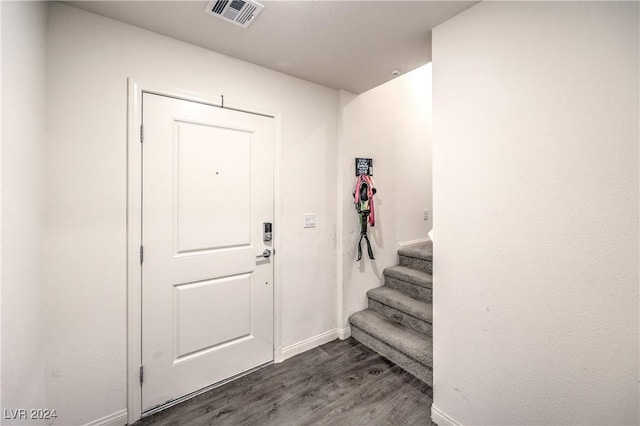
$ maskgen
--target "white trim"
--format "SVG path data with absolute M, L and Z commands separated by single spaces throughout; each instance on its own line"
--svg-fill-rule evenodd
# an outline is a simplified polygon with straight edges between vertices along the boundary
M 337 156 L 336 161 L 337 167 L 336 174 L 337 178 L 336 187 L 336 239 L 337 243 L 336 252 L 336 319 L 338 328 L 346 326 L 344 311 L 344 219 L 343 214 L 345 197 L 343 192 L 344 168 L 344 152 L 345 148 L 343 100 L 346 95 L 344 90 L 338 91 L 337 113 L 338 133 L 336 151 Z
M 127 412 L 126 408 L 103 417 L 88 423 L 84 426 L 123 426 L 127 424 Z
M 336 328 L 301 341 L 292 345 L 286 347 L 282 349 L 282 353 L 283 361 L 287 359 L 316 347 L 334 340 L 338 337 L 338 331 Z
M 463 425 L 442 411 L 432 404 L 431 407 L 431 420 L 439 426 L 461 426 Z
M 344 340 L 348 339 L 351 335 L 351 330 L 350 326 L 340 329 L 338 329 L 337 332 L 338 337 L 340 340 Z
M 274 355 L 273 353 L 274 362 L 282 362 L 282 288 L 281 284 L 282 270 L 282 254 L 283 252 L 281 244 L 282 238 L 281 228 L 284 222 L 282 219 L 282 189 L 281 162 L 282 132 L 282 115 L 279 113 L 274 115 L 275 136 L 274 157 L 274 234 L 277 237 L 273 239 L 274 255 L 274 308 Z
M 428 237 L 426 237 L 424 238 L 402 242 L 398 242 L 398 247 L 400 248 L 413 245 L 419 244 L 431 241 Z
M 216 106 L 220 106 L 220 98 L 129 78 L 128 82 L 127 163 L 127 314 L 127 409 L 124 411 L 130 425 L 142 417 L 142 405 L 139 381 L 139 369 L 142 357 L 141 336 L 141 269 L 139 261 L 139 248 L 141 240 L 141 178 L 141 160 L 140 127 L 142 118 L 141 105 L 143 91 Z M 279 235 L 282 213 L 281 205 L 282 201 L 281 173 L 282 119 L 281 114 L 267 111 L 265 109 L 241 102 L 234 102 L 233 106 L 225 105 L 231 109 L 273 117 L 275 129 L 274 142 L 274 233 L 274 310 L 274 362 L 283 361 L 282 348 L 282 291 L 280 278 L 282 274 L 281 257 L 282 250 Z
M 140 204 L 141 194 L 141 158 L 139 132 L 141 121 L 141 99 L 142 87 L 136 80 L 128 79 L 128 117 L 127 148 L 128 152 L 127 165 L 128 172 L 127 179 L 127 319 L 127 407 L 128 423 L 132 424 L 141 418 L 142 411 L 139 378 L 139 369 L 141 362 L 142 349 L 141 344 L 141 269 L 139 261 L 139 248 L 141 240 L 141 208 Z
M 283 350 L 281 346 L 279 347 L 274 347 L 274 363 L 280 363 L 284 361 L 285 359 L 283 356 L 282 352 Z M 275 328 L 275 323 L 274 326 Z

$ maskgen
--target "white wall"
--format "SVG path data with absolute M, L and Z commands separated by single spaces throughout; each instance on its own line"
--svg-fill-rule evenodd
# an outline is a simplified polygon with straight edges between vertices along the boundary
M 639 277 L 638 270 L 639 146 L 639 60 L 638 3 L 578 2 L 483 2 L 436 28 L 433 36 L 434 102 L 434 221 L 436 233 L 434 281 L 434 408 L 439 425 L 447 424 L 445 416 L 462 424 L 638 424 L 638 327 Z
M 2 410 L 38 408 L 46 408 L 44 341 L 42 322 L 42 243 L 44 232 L 44 190 L 45 88 L 46 4 L 39 2 L 1 2 L 2 12 L 2 161 L 1 165 L 2 233 Z M 16 421 L 4 420 L 3 424 L 26 424 L 30 421 L 20 420 Z
M 342 274 L 342 310 L 339 314 L 342 329 L 348 328 L 348 316 L 366 307 L 366 291 L 382 285 L 384 268 L 395 265 L 398 243 L 426 238 L 432 221 L 424 221 L 423 209 L 432 209 L 431 178 L 431 65 L 428 64 L 358 96 L 345 91 L 340 91 L 340 175 L 338 189 L 339 238 L 342 250 L 338 267 Z M 360 227 L 352 196 L 355 186 L 354 157 L 373 158 L 374 184 L 378 191 L 375 197 L 376 225 L 368 230 L 376 260 L 372 261 L 367 257 L 365 244 L 363 241 L 363 259 L 356 263 Z
M 281 243 L 283 310 L 283 349 L 309 338 L 336 329 L 335 208 L 338 92 L 56 3 L 50 6 L 49 29 L 48 116 L 47 231 L 45 259 L 48 365 L 47 388 L 50 406 L 58 408 L 57 424 L 81 424 L 126 408 L 126 186 L 127 76 L 212 96 L 224 95 L 226 105 L 245 105 L 282 114 L 282 224 L 275 232 Z M 317 213 L 317 228 L 303 230 L 303 213 Z

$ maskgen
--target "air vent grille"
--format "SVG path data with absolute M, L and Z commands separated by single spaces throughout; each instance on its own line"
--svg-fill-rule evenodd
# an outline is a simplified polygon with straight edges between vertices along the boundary
M 210 14 L 226 21 L 242 27 L 247 28 L 259 14 L 263 10 L 264 6 L 252 0 L 212 0 L 209 3 L 205 11 Z
M 211 11 L 213 13 L 218 14 L 222 14 L 223 11 L 229 2 L 228 0 L 219 0 L 215 2 L 214 6 Z

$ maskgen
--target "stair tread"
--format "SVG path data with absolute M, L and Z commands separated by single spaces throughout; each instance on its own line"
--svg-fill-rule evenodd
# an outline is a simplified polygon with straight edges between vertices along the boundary
M 422 271 L 411 268 L 406 266 L 396 265 L 384 269 L 383 274 L 390 277 L 409 282 L 413 284 L 432 289 L 433 283 L 432 275 Z
M 432 345 L 431 338 L 421 333 L 415 331 L 370 309 L 366 309 L 358 312 L 350 316 L 349 320 L 352 325 L 381 341 L 387 344 L 416 361 L 425 366 L 432 367 Z
M 367 296 L 372 299 L 383 304 L 416 318 L 429 323 L 432 323 L 432 304 L 421 300 L 416 299 L 398 290 L 385 286 L 372 289 L 367 292 Z
M 433 256 L 433 245 L 431 241 L 423 243 L 409 246 L 407 246 L 399 249 L 398 252 L 399 255 L 421 259 L 431 261 Z

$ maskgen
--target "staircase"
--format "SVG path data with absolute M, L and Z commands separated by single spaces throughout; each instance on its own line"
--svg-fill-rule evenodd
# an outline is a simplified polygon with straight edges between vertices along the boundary
M 398 252 L 401 264 L 384 269 L 384 286 L 367 291 L 368 309 L 356 313 L 350 316 L 351 334 L 355 339 L 379 353 L 419 379 L 431 386 L 433 381 L 432 363 L 432 242 L 402 248 Z

